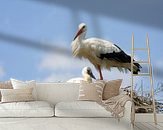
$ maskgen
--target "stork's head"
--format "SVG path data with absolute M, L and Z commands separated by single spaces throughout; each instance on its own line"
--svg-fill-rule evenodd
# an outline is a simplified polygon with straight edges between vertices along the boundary
M 78 29 L 79 28 L 77 33 L 75 37 L 74 36 L 74 40 L 80 35 L 85 32 L 86 32 L 87 28 L 85 23 L 83 23 L 79 24 L 79 25 Z
M 96 79 L 92 72 L 91 68 L 89 67 L 84 67 L 82 71 L 82 74 L 84 78 L 87 77 L 93 78 Z

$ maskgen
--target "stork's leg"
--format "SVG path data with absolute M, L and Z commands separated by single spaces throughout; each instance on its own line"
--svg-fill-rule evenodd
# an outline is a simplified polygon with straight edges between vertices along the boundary
M 102 71 L 101 73 L 101 68 L 98 64 L 98 69 L 100 76 L 100 80 L 103 80 Z

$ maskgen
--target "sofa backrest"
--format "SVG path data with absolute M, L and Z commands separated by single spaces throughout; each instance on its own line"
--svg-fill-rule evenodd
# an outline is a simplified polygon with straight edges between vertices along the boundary
M 79 88 L 80 84 L 78 83 L 71 83 L 63 82 L 65 83 L 61 82 L 63 83 L 38 83 L 36 84 L 36 88 L 38 100 L 44 100 L 49 102 L 55 105 L 57 103 L 63 101 L 74 101 L 78 99 L 79 92 Z M 123 91 L 125 90 L 120 89 L 120 93 L 126 94 L 127 93 Z
M 78 99 L 79 89 L 79 83 L 37 83 L 36 85 L 36 89 L 38 97 L 38 100 L 45 100 L 55 105 L 57 103 L 61 101 L 73 101 Z

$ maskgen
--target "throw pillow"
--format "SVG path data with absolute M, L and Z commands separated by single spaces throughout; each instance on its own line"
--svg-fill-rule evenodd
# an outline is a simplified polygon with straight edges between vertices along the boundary
M 37 96 L 36 85 L 36 81 L 35 80 L 27 81 L 22 81 L 15 79 L 11 78 L 10 80 L 11 80 L 12 85 L 14 89 L 22 89 L 29 88 L 33 88 L 33 90 L 32 94 L 35 100 L 37 100 Z
M 92 101 L 96 101 L 98 102 L 102 100 L 102 96 L 104 85 L 105 87 L 105 82 L 100 80 L 93 83 L 89 83 L 84 81 L 81 82 L 79 89 L 79 95 L 78 100 L 83 100 Z
M 32 95 L 32 92 L 33 88 L 27 88 L 23 89 L 1 89 L 1 93 L 2 97 L 1 101 L 2 103 L 11 102 L 20 102 L 29 101 L 33 101 L 34 99 Z
M 13 88 L 10 80 L 8 81 L 0 82 L 0 89 L 12 89 Z M 1 92 L 0 94 L 0 102 L 1 100 Z
M 106 82 L 103 92 L 103 100 L 106 100 L 110 98 L 118 95 L 119 94 L 119 90 L 122 82 L 122 79 L 118 79 L 116 80 L 106 81 Z

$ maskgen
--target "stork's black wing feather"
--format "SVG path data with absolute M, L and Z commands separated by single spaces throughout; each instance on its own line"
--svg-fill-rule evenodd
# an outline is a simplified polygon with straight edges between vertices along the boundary
M 114 51 L 111 53 L 100 54 L 100 57 L 98 58 L 102 59 L 107 58 L 105 59 L 113 60 L 123 63 L 130 63 L 131 61 L 131 57 L 122 51 L 118 52 L 114 52 Z
M 112 53 L 104 53 L 106 54 L 102 53 L 100 54 L 99 58 L 102 59 L 107 58 L 105 59 L 117 61 L 123 63 L 131 63 L 131 56 L 127 55 L 121 48 L 114 44 L 120 51 L 118 52 L 113 51 Z M 135 63 L 134 62 L 135 67 L 136 65 L 138 69 L 137 71 L 140 71 L 141 66 L 139 65 L 141 64 Z

